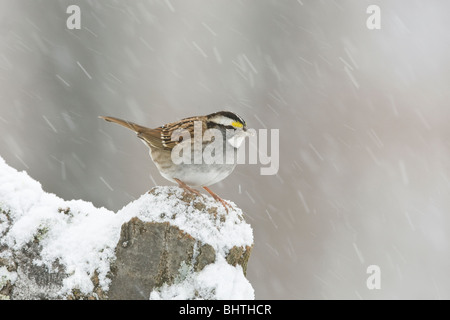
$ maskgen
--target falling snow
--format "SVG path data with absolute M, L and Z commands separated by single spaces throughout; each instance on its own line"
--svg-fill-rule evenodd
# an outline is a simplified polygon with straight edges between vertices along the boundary
M 0 155 L 13 167 L 22 170 L 41 183 L 45 190 L 65 199 L 81 199 L 112 211 L 118 210 L 156 185 L 171 185 L 159 173 L 149 156 L 146 147 L 130 132 L 111 127 L 97 118 L 101 115 L 118 116 L 149 127 L 156 127 L 186 117 L 226 110 L 236 111 L 254 129 L 280 129 L 279 173 L 272 176 L 260 176 L 260 163 L 239 165 L 227 179 L 210 187 L 214 192 L 238 204 L 254 228 L 254 244 L 247 274 L 258 299 L 336 298 L 340 299 L 415 298 L 450 298 L 450 279 L 447 275 L 450 262 L 450 160 L 449 55 L 450 1 L 377 1 L 382 14 L 380 31 L 366 29 L 367 1 L 332 1 L 181 1 L 175 0 L 91 2 L 83 3 L 81 30 L 66 30 L 65 1 L 38 2 L 5 0 L 0 2 L 4 30 L 0 43 Z M 382 275 L 382 290 L 368 290 L 366 269 L 370 264 L 379 265 Z M 182 295 L 175 287 L 154 294 L 154 298 Z

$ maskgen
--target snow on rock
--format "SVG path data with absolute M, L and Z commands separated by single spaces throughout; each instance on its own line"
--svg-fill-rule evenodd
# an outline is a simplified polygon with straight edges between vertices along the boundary
M 242 210 L 237 208 L 233 202 L 228 201 L 234 208 L 227 213 L 222 205 L 219 205 L 213 198 L 206 196 L 200 201 L 192 200 L 188 202 L 183 197 L 183 190 L 177 187 L 158 187 L 146 194 L 145 194 L 118 212 L 118 214 L 123 214 L 131 216 L 137 216 L 141 221 L 169 222 L 204 243 L 208 243 L 217 251 L 223 254 L 234 246 L 251 246 L 253 243 L 253 233 L 250 225 L 244 222 Z
M 34 257 L 33 265 L 45 267 L 51 272 L 56 261 L 63 266 L 67 275 L 57 295 L 62 297 L 70 293 L 73 289 L 77 289 L 86 294 L 94 288 L 91 279 L 94 272 L 98 272 L 99 284 L 105 291 L 108 287 L 109 281 L 107 277 L 110 262 L 114 257 L 114 249 L 119 238 L 120 227 L 126 217 L 118 215 L 104 208 L 96 208 L 90 203 L 79 200 L 65 201 L 55 195 L 44 192 L 40 184 L 24 172 L 20 172 L 10 167 L 0 157 L 0 247 L 7 247 L 0 254 L 0 258 L 9 256 L 13 253 L 21 250 L 28 243 L 36 241 L 43 247 L 39 256 Z
M 192 299 L 196 298 L 213 299 L 254 299 L 254 292 L 252 286 L 245 277 L 241 265 L 232 266 L 226 262 L 227 255 L 233 247 L 251 247 L 253 243 L 253 235 L 251 227 L 244 221 L 242 211 L 233 204 L 233 209 L 228 213 L 209 196 L 204 196 L 202 200 L 186 199 L 186 194 L 177 187 L 156 187 L 116 213 L 104 208 L 96 208 L 91 203 L 80 200 L 65 201 L 55 195 L 44 192 L 40 184 L 25 173 L 10 168 L 0 156 L 0 295 L 4 294 L 6 286 L 28 287 L 28 294 L 15 296 L 21 298 L 40 298 L 45 290 L 45 298 L 67 298 L 76 291 L 86 296 L 90 296 L 96 286 L 106 293 L 111 282 L 111 263 L 116 260 L 115 249 L 118 244 L 122 225 L 134 217 L 147 222 L 168 222 L 189 234 L 201 243 L 212 245 L 216 253 L 216 261 L 197 272 L 190 270 L 171 285 L 164 285 L 151 293 L 150 299 Z M 39 281 L 30 279 L 29 271 L 37 269 L 62 274 L 53 288 L 39 291 Z M 38 254 L 32 256 L 28 266 L 21 269 L 11 262 L 20 252 L 29 258 L 32 248 L 40 247 Z
M 251 285 L 244 275 L 241 266 L 234 267 L 227 263 L 223 257 L 219 257 L 216 262 L 205 267 L 202 271 L 194 273 L 189 273 L 186 278 L 172 285 L 165 285 L 152 291 L 150 297 L 151 300 L 175 300 L 210 299 L 226 300 L 231 299 L 239 300 L 254 299 L 254 291 Z

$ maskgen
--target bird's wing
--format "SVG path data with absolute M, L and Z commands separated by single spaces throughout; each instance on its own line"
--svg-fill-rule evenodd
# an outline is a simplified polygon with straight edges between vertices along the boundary
M 196 121 L 198 121 L 197 128 L 200 129 L 200 133 L 203 138 L 203 132 L 207 129 L 205 123 L 201 117 L 190 117 L 176 122 L 167 124 L 161 127 L 154 129 L 149 133 L 143 133 L 141 139 L 147 140 L 145 141 L 158 138 L 158 141 L 152 140 L 152 143 L 160 144 L 159 148 L 160 147 L 166 149 L 171 150 L 179 143 L 183 140 L 183 136 L 190 135 L 191 143 L 193 143 L 194 137 L 194 130 Z M 154 146 L 158 147 L 157 145 Z

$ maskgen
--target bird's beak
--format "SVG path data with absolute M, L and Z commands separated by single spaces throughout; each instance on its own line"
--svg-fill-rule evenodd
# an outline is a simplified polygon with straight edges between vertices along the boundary
M 245 132 L 246 136 L 255 136 L 255 130 L 253 129 L 248 130 L 246 127 L 242 130 Z
M 255 130 L 253 129 L 247 130 L 247 128 L 241 128 L 243 129 L 238 129 L 234 136 L 229 139 L 228 140 L 228 141 L 233 147 L 238 148 L 240 147 L 246 137 L 255 135 Z

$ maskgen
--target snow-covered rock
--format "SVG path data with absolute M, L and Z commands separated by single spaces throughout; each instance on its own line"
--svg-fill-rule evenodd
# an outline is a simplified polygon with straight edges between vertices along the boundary
M 227 213 L 223 207 L 208 196 L 198 197 L 187 194 L 177 187 L 156 187 L 116 213 L 104 208 L 96 208 L 91 203 L 80 200 L 67 201 L 43 191 L 41 185 L 26 174 L 9 167 L 0 156 L 0 298 L 23 299 L 111 298 L 120 299 L 140 298 L 163 299 L 254 299 L 254 290 L 245 277 L 247 263 L 253 243 L 253 234 L 250 225 L 245 222 L 242 211 L 231 202 L 233 209 Z

